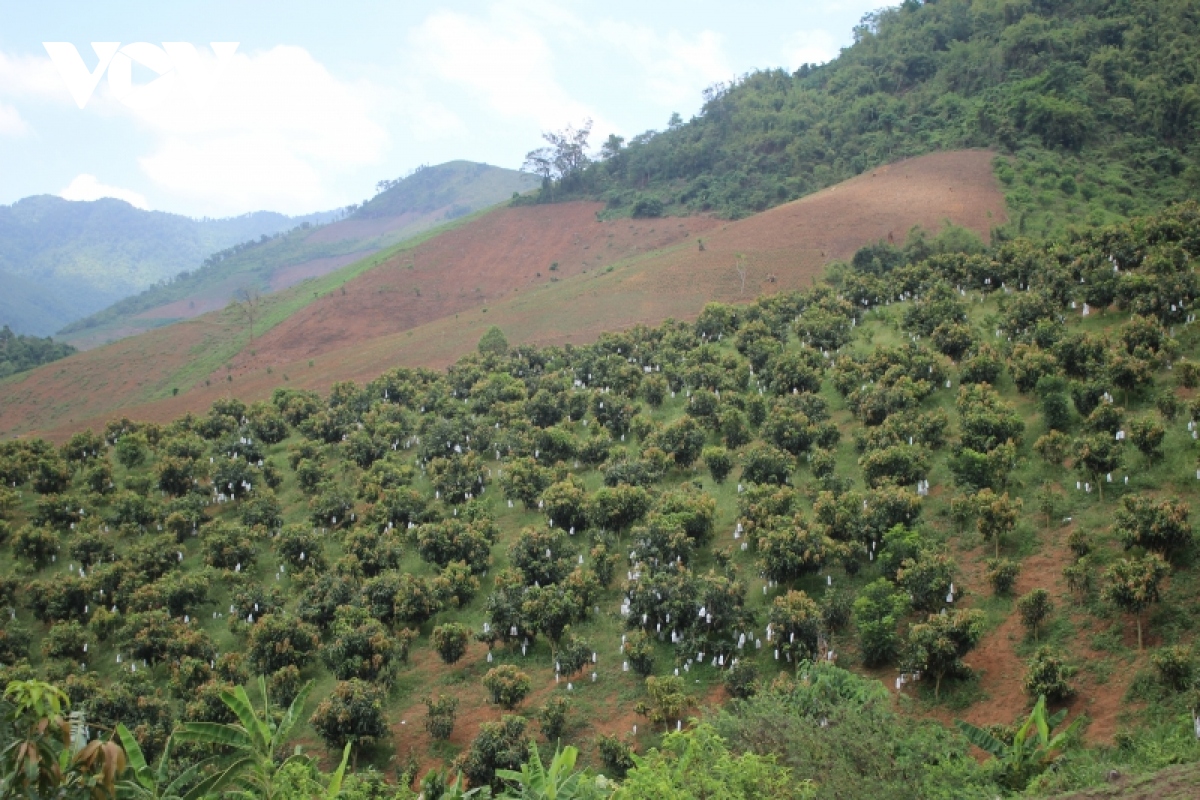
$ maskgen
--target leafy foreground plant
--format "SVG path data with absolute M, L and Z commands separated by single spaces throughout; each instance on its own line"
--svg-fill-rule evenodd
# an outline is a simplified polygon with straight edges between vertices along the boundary
M 1065 730 L 1052 735 L 1052 731 L 1067 717 L 1067 709 L 1062 709 L 1051 716 L 1047 716 L 1045 696 L 1040 696 L 1029 716 L 1017 730 L 1010 745 L 983 729 L 961 720 L 955 722 L 971 743 L 991 754 L 996 760 L 993 767 L 997 783 L 1015 791 L 1022 791 L 1033 778 L 1045 771 L 1061 757 L 1063 750 L 1071 744 L 1071 737 L 1082 721 L 1078 717 Z
M 528 758 L 519 771 L 500 769 L 496 771 L 497 777 L 514 783 L 502 796 L 534 800 L 588 800 L 610 797 L 612 784 L 603 776 L 594 776 L 587 771 L 574 771 L 578 750 L 571 746 L 556 751 L 549 765 L 543 765 L 537 746 L 531 743 Z
M 243 687 L 221 693 L 221 699 L 237 718 L 237 723 L 224 724 L 205 722 L 184 723 L 172 737 L 178 741 L 227 747 L 234 751 L 233 759 L 218 776 L 208 793 L 229 786 L 240 788 L 242 797 L 269 800 L 282 796 L 276 790 L 275 776 L 293 763 L 306 763 L 309 759 L 297 750 L 288 758 L 280 760 L 277 756 L 300 717 L 300 713 L 313 685 L 311 681 L 302 688 L 277 725 L 272 716 L 265 678 L 260 675 L 258 685 L 262 700 L 262 715 L 256 712 Z M 344 748 L 341 765 L 333 777 L 328 797 L 337 796 L 350 752 L 350 743 Z
M 40 681 L 12 681 L 5 690 L 4 701 L 8 706 L 3 734 L 6 745 L 0 753 L 0 797 L 51 798 L 108 798 L 114 795 L 116 779 L 127 768 L 125 755 L 114 741 L 89 740 L 86 719 L 80 712 L 69 712 L 69 699 L 60 689 Z

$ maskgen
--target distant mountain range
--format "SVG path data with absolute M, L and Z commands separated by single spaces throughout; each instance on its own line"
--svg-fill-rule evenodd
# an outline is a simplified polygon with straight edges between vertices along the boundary
M 80 203 L 46 195 L 27 198 L 0 208 L 0 325 L 8 324 L 15 332 L 43 336 L 57 333 L 77 346 L 88 347 L 225 306 L 238 290 L 267 292 L 324 274 L 445 221 L 492 205 L 537 185 L 534 177 L 518 172 L 463 160 L 419 169 L 403 179 L 384 183 L 385 189 L 348 215 L 342 210 L 295 217 L 264 211 L 227 219 L 199 220 L 162 212 L 143 211 L 115 198 Z
M 0 322 L 20 333 L 48 336 L 69 323 L 187 269 L 195 269 L 209 254 L 243 241 L 287 230 L 303 223 L 318 224 L 335 218 L 335 211 L 295 218 L 264 210 L 228 219 L 198 220 L 170 213 L 140 210 L 121 200 L 106 198 L 93 201 L 68 201 L 56 196 L 42 195 L 22 199 L 9 206 L 0 206 Z

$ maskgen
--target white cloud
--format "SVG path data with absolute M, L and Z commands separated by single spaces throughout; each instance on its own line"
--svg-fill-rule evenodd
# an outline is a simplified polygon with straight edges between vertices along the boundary
M 0 103 L 0 136 L 22 136 L 28 133 L 30 129 L 28 125 L 16 109 L 3 103 Z
M 142 170 L 159 186 L 215 213 L 230 213 L 265 207 L 293 213 L 334 204 L 327 183 L 349 169 L 379 162 L 388 142 L 387 133 L 371 118 L 377 92 L 370 85 L 339 82 L 303 48 L 280 46 L 261 54 L 235 54 L 206 101 L 200 102 L 188 91 L 147 93 L 132 105 L 135 118 L 161 138 L 153 153 L 138 160 Z
M 147 209 L 148 205 L 144 196 L 134 191 L 103 184 L 93 175 L 84 173 L 75 177 L 68 186 L 59 192 L 59 196 L 67 200 L 80 201 L 90 201 L 105 197 L 123 200 L 138 208 Z
M 690 104 L 697 102 L 702 90 L 716 82 L 731 79 L 734 73 L 725 55 L 720 35 L 711 31 L 702 31 L 690 39 L 674 30 L 661 34 L 647 27 L 607 21 L 596 26 L 595 31 L 607 44 L 623 51 L 624 57 L 639 65 L 643 74 L 640 83 L 646 96 L 675 105 Z
M 73 105 L 69 91 L 49 58 L 44 56 L 24 56 L 7 54 L 0 50 L 0 96 L 17 97 L 35 97 L 42 100 L 56 101 L 65 105 Z
M 531 119 L 543 128 L 558 128 L 567 123 L 598 116 L 594 110 L 571 97 L 555 79 L 551 47 L 532 19 L 518 10 L 495 5 L 486 19 L 453 12 L 435 12 L 410 35 L 414 62 L 444 81 L 464 87 L 503 117 Z
M 828 31 L 819 29 L 797 31 L 788 41 L 784 49 L 784 55 L 785 63 L 794 69 L 805 63 L 818 64 L 826 63 L 836 57 L 839 52 L 836 40 Z

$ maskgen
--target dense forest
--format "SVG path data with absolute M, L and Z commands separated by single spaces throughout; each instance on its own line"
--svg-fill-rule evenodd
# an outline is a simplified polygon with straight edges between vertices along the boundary
M 42 338 L 15 334 L 6 324 L 0 331 L 0 378 L 66 357 L 77 351 L 70 344 L 55 342 L 50 337 Z
M 0 599 L 12 609 L 0 633 L 0 680 L 8 685 L 0 767 L 4 787 L 91 785 L 99 797 L 118 781 L 198 797 L 244 789 L 259 797 L 408 797 L 422 779 L 427 797 L 461 796 L 462 782 L 527 798 L 562 782 L 578 797 L 989 797 L 1022 791 L 1042 795 L 1198 759 L 1191 712 L 1198 692 L 1193 608 L 1199 594 L 1189 497 L 1195 493 L 1200 339 L 1193 321 L 1200 285 L 1189 260 L 1200 255 L 1200 207 L 1192 204 L 1049 243 L 1024 238 L 936 254 L 918 236 L 896 249 L 875 248 L 832 272 L 829 283 L 740 306 L 708 305 L 696 320 L 606 334 L 591 346 L 511 347 L 497 328 L 449 370 L 394 369 L 363 386 L 340 382 L 325 396 L 289 387 L 248 405 L 232 397 L 166 425 L 122 419 L 54 446 L 40 439 L 0 443 Z M 1023 696 L 988 728 L 920 720 L 927 713 L 962 717 L 984 694 L 972 657 L 1010 619 L 1024 667 Z M 1140 711 L 1119 721 L 1112 746 L 1087 746 L 1073 696 L 1117 692 Z M 1023 571 L 1054 557 L 1061 571 L 1018 593 Z M 305 757 L 282 758 L 298 740 L 325 757 L 323 769 Z
M 568 156 L 543 174 L 560 178 L 542 195 L 547 200 L 589 195 L 606 198 L 615 213 L 651 215 L 675 210 L 710 211 L 736 218 L 805 195 L 876 166 L 938 149 L 991 147 L 1008 156 L 999 177 L 1007 184 L 1014 225 L 1020 233 L 1051 234 L 1068 227 L 1100 225 L 1186 197 L 1200 187 L 1200 151 L 1196 146 L 1200 111 L 1200 4 L 1192 0 L 910 0 L 868 15 L 854 31 L 855 42 L 827 65 L 755 72 L 706 91 L 703 107 L 689 122 L 674 117 L 666 130 L 603 143 L 600 158 L 589 166 Z M 568 136 L 558 149 L 570 156 L 572 142 Z

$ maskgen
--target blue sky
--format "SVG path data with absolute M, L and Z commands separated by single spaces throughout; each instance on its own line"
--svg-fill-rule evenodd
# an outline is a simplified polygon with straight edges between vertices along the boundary
M 852 26 L 881 3 L 858 0 L 794 0 L 790 2 L 548 2 L 544 0 L 500 0 L 496 2 L 179 2 L 31 3 L 0 0 L 0 205 L 40 192 L 80 199 L 118 195 L 140 206 L 196 216 L 226 216 L 264 208 L 294 214 L 339 207 L 371 196 L 378 179 L 399 177 L 418 165 L 463 158 L 517 168 L 542 131 L 594 119 L 594 146 L 611 132 L 626 136 L 664 127 L 672 111 L 688 117 L 698 111 L 703 88 L 757 69 L 828 60 L 850 42 Z M 103 50 L 110 59 L 93 92 L 74 99 L 60 68 L 77 52 L 80 68 L 92 72 L 100 62 L 91 42 L 121 43 Z M 75 47 L 52 61 L 44 42 L 66 42 Z M 238 43 L 218 60 L 210 42 Z

